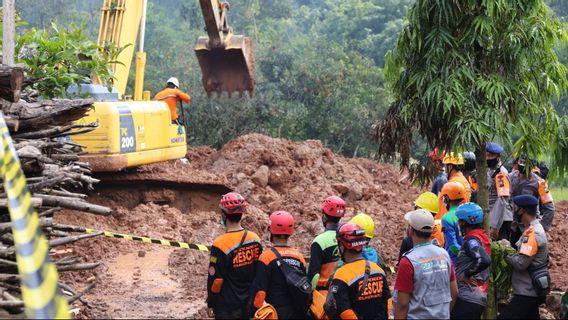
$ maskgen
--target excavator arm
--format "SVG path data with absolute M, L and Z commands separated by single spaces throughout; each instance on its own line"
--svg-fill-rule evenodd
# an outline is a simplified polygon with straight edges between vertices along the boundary
M 229 95 L 236 90 L 241 97 L 244 91 L 248 91 L 251 97 L 254 93 L 256 82 L 254 76 L 255 64 L 251 39 L 242 35 L 234 35 L 232 29 L 227 22 L 227 13 L 229 9 L 229 3 L 217 0 L 199 0 L 207 32 L 209 37 L 199 37 L 195 47 L 195 51 L 202 73 L 202 83 L 209 96 L 215 91 L 219 95 L 225 90 Z

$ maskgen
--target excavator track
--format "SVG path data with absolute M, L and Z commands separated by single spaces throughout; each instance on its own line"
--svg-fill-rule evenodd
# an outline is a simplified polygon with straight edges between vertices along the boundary
M 99 173 L 94 176 L 100 180 L 97 186 L 106 188 L 111 187 L 129 187 L 141 189 L 142 188 L 162 188 L 173 189 L 198 190 L 216 193 L 220 195 L 233 191 L 227 185 L 221 182 L 209 181 L 174 180 L 166 179 L 152 178 L 138 177 L 134 175 L 130 176 L 126 180 L 124 179 L 118 178 L 116 173 L 104 174 Z
M 217 211 L 217 206 L 220 196 L 232 190 L 224 177 L 213 175 L 186 167 L 182 168 L 177 168 L 169 162 L 159 164 L 155 164 L 113 173 L 94 173 L 94 177 L 100 180 L 90 197 L 96 198 L 97 203 L 105 204 L 108 200 L 121 203 L 125 207 L 133 209 L 140 204 L 153 203 L 175 207 L 185 213 L 197 211 Z

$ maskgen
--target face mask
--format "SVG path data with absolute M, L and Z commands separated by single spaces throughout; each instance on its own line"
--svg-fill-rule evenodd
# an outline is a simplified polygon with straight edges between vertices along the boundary
M 526 166 L 524 165 L 518 165 L 519 171 L 524 174 L 525 172 L 525 170 Z
M 497 166 L 498 162 L 498 159 L 496 158 L 494 159 L 489 159 L 487 160 L 487 164 L 489 168 L 493 168 Z

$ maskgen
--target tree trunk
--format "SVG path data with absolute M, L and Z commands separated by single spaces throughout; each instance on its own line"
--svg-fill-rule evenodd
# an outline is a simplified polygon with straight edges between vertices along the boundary
M 478 185 L 477 203 L 482 207 L 484 214 L 484 226 L 485 232 L 489 235 L 490 230 L 489 217 L 489 204 L 487 184 L 487 172 L 486 151 L 485 144 L 477 147 L 475 152 L 476 158 L 476 177 Z
M 484 213 L 483 223 L 484 229 L 487 235 L 490 235 L 489 199 L 489 191 L 487 187 L 488 184 L 487 179 L 487 171 L 486 148 L 485 143 L 480 144 L 475 151 L 476 159 L 476 177 L 478 185 L 477 202 L 482 208 Z M 487 296 L 487 304 L 483 315 L 483 319 L 496 319 L 497 315 L 497 309 L 495 297 L 495 291 L 493 285 L 493 280 L 490 275 Z
M 13 66 L 15 62 L 14 60 L 15 54 L 15 0 L 4 0 L 2 8 L 3 10 L 3 30 L 2 63 L 6 65 Z

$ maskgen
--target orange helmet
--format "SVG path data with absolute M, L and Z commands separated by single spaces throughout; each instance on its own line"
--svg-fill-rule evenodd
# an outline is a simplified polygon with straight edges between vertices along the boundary
M 465 193 L 466 193 L 464 185 L 458 182 L 452 181 L 445 183 L 440 192 L 443 195 L 447 196 L 449 200 L 456 200 L 465 199 Z

